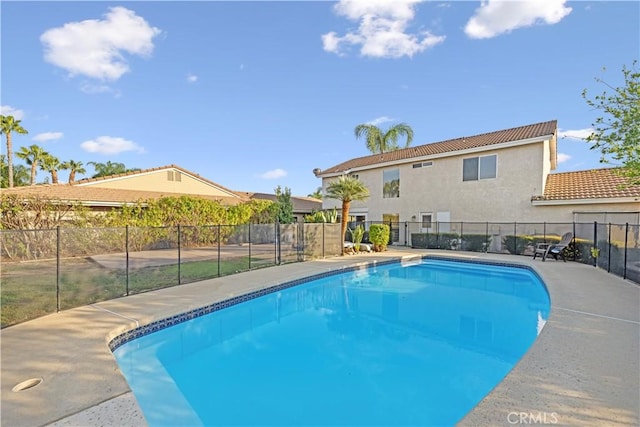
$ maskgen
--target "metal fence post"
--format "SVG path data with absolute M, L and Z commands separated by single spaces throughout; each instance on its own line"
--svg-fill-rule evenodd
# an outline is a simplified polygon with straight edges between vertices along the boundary
M 218 224 L 218 231 L 217 240 L 218 245 L 217 250 L 217 276 L 220 277 L 221 273 L 220 265 L 221 257 L 220 255 L 221 251 L 221 226 L 222 225 Z
M 177 241 L 178 261 L 178 267 L 177 271 L 178 277 L 178 285 L 182 284 L 181 283 L 181 227 L 179 223 L 177 226 Z
M 404 235 L 404 246 L 408 246 L 408 225 L 406 220 L 404 223 L 405 232 Z
M 593 247 L 595 247 L 596 249 L 600 249 L 598 248 L 597 239 L 597 221 L 594 221 L 593 238 Z M 594 267 L 597 267 L 598 265 L 598 260 L 597 262 L 598 257 L 594 257 Z
M 275 236 L 275 243 L 274 247 L 275 257 L 275 262 L 276 266 L 281 264 L 281 260 L 280 233 L 279 221 L 277 219 L 274 224 Z
M 628 240 L 629 222 L 625 223 L 625 237 L 624 260 L 623 275 L 623 279 L 626 279 L 627 271 L 627 260 L 628 244 Z
M 60 296 L 60 258 L 61 260 L 60 251 L 61 246 L 60 241 L 61 232 L 60 234 L 60 226 L 57 226 L 56 229 L 56 304 L 57 312 L 60 312 L 61 307 Z
M 611 227 L 611 223 L 608 223 L 608 261 L 607 272 L 610 272 L 611 270 Z
M 125 279 L 126 295 L 128 296 L 130 292 L 129 287 L 129 227 L 127 224 L 125 227 Z
M 251 223 L 249 223 L 248 226 L 248 234 L 249 250 L 248 248 L 249 256 L 249 270 L 251 270 Z
M 574 245 L 573 256 L 573 261 L 575 262 L 577 259 L 577 251 L 576 232 L 576 227 L 575 220 L 572 224 L 572 228 L 573 236 L 572 240 Z

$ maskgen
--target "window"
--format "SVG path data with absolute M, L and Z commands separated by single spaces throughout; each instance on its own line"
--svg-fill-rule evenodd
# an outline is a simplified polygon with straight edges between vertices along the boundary
M 433 214 L 431 213 L 426 213 L 420 212 L 420 229 L 423 233 L 427 232 L 431 232 L 433 229 Z
M 432 227 L 432 214 L 422 214 L 421 217 L 421 224 L 422 222 L 421 228 L 424 229 L 431 229 Z
M 414 169 L 419 168 L 432 166 L 433 162 L 431 161 L 427 161 L 429 162 L 424 162 L 413 164 L 412 166 Z
M 485 179 L 496 178 L 497 155 L 489 155 L 491 156 L 486 156 L 463 159 L 463 181 L 473 181 L 481 179 Z
M 399 169 L 394 169 L 390 170 L 383 171 L 383 198 L 399 198 L 399 188 L 400 184 L 399 173 Z

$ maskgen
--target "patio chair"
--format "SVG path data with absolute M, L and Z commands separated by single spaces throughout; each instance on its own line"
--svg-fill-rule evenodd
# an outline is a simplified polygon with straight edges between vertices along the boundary
M 573 239 L 573 235 L 572 232 L 566 232 L 561 238 L 560 242 L 556 243 L 538 243 L 535 249 L 533 259 L 535 259 L 537 255 L 541 255 L 543 262 L 550 255 L 557 261 L 559 255 L 565 263 L 564 250 L 570 243 Z

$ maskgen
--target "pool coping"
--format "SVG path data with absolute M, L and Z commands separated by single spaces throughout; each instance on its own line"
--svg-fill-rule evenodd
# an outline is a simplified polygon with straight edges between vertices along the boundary
M 370 263 L 389 263 L 412 257 L 430 257 L 526 266 L 538 274 L 546 285 L 552 301 L 550 317 L 539 338 L 507 377 L 470 413 L 461 421 L 460 425 L 506 425 L 529 420 L 567 425 L 599 425 L 604 421 L 609 425 L 638 425 L 640 378 L 638 363 L 638 343 L 640 339 L 639 286 L 592 267 L 575 263 L 533 261 L 526 257 L 390 248 L 390 252 L 340 257 L 272 267 L 104 302 L 47 316 L 2 330 L 2 425 L 22 426 L 107 425 L 146 425 L 144 419 L 108 348 L 110 342 L 127 331 L 206 306 L 203 297 L 208 299 L 209 305 L 299 280 L 303 282 L 310 276 L 363 267 Z M 11 387 L 26 376 L 44 377 L 43 385 L 18 393 L 11 392 Z M 44 354 L 34 354 L 31 340 L 38 342 Z M 59 333 L 59 340 L 51 339 L 51 329 Z M 245 286 L 244 293 L 237 284 L 242 279 Z M 55 347 L 68 343 L 67 351 Z M 62 393 L 70 397 L 61 404 Z M 606 345 L 606 351 L 598 351 L 600 345 Z M 211 293 L 212 285 L 220 292 Z

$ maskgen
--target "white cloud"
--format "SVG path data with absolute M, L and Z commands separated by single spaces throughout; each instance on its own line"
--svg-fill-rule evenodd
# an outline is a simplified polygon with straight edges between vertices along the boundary
M 287 172 L 284 170 L 279 168 L 277 169 L 271 170 L 266 172 L 259 175 L 260 178 L 270 180 L 280 178 L 286 176 L 287 176 Z
M 584 140 L 585 139 L 594 132 L 594 128 L 584 128 L 586 129 L 568 130 L 558 130 L 558 137 L 564 139 Z
M 83 75 L 92 78 L 103 80 L 116 80 L 129 71 L 129 65 L 122 53 L 146 57 L 152 53 L 154 46 L 151 40 L 161 32 L 158 28 L 152 27 L 141 17 L 136 15 L 134 11 L 121 7 L 112 7 L 104 16 L 103 20 L 94 19 L 67 23 L 60 27 L 49 29 L 39 37 L 44 47 L 44 60 L 68 71 L 70 76 Z
M 87 82 L 83 82 L 80 87 L 80 90 L 84 93 L 92 95 L 95 94 L 113 94 L 116 98 L 121 96 L 121 92 L 107 85 L 101 84 L 94 84 Z
M 394 119 L 391 118 L 386 116 L 383 116 L 376 118 L 368 122 L 367 123 L 371 125 L 377 126 L 380 124 L 390 122 L 394 120 Z
M 43 142 L 61 139 L 63 137 L 63 133 L 61 132 L 44 132 L 46 133 L 41 133 L 34 136 L 32 140 L 39 142 Z
M 119 137 L 101 136 L 95 139 L 86 141 L 80 144 L 81 148 L 90 153 L 109 154 L 116 154 L 128 151 L 135 151 L 139 153 L 143 153 L 145 152 L 144 148 L 139 146 L 133 142 Z
M 187 82 L 192 83 L 194 83 L 198 81 L 198 76 L 193 74 L 189 73 L 186 78 Z
M 558 164 L 563 163 L 571 159 L 573 157 L 569 155 L 564 153 L 558 153 L 556 159 Z
M 465 28 L 465 33 L 471 38 L 481 39 L 494 37 L 504 33 L 508 33 L 516 29 L 543 23 L 548 24 L 555 24 L 559 22 L 572 11 L 572 7 L 566 7 L 567 0 L 484 0 L 476 11 L 474 16 L 469 20 Z
M 7 105 L 4 105 L 0 106 L 0 114 L 2 115 L 9 116 L 13 116 L 15 120 L 22 120 L 24 116 L 24 112 L 21 110 Z
M 415 5 L 423 0 L 342 0 L 333 6 L 335 13 L 348 19 L 360 23 L 358 29 L 340 36 L 334 31 L 322 35 L 323 49 L 328 52 L 343 55 L 346 48 L 352 45 L 360 46 L 360 55 L 365 56 L 387 58 L 399 58 L 405 56 L 412 56 L 445 41 L 445 36 L 436 36 L 427 31 L 422 31 L 416 34 L 407 33 L 408 24 L 415 18 Z

